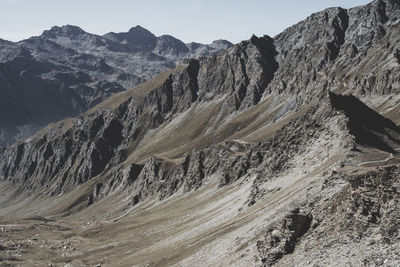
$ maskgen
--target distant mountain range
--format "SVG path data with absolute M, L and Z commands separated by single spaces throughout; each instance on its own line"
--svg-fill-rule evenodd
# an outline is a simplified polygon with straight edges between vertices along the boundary
M 167 35 L 157 36 L 140 26 L 133 27 L 127 32 L 116 33 L 111 32 L 101 36 L 89 33 L 76 26 L 66 25 L 61 27 L 56 26 L 44 31 L 42 35 L 34 37 L 15 43 L 0 39 L 0 146 L 7 146 L 24 137 L 28 137 L 47 124 L 68 117 L 73 117 L 89 109 L 114 93 L 126 90 L 134 87 L 163 71 L 174 67 L 185 58 L 197 58 L 218 53 L 232 46 L 230 42 L 223 40 L 218 40 L 208 44 L 192 43 L 186 44 L 174 37 Z

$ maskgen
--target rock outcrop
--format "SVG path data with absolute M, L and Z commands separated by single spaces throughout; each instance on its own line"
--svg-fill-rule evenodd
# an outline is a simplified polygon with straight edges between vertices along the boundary
M 126 232 L 147 225 L 151 230 L 140 233 L 139 239 L 157 233 L 156 245 L 144 248 L 142 252 L 156 250 L 163 258 L 158 261 L 134 259 L 143 264 L 175 264 L 182 261 L 187 265 L 223 263 L 273 265 L 347 264 L 347 260 L 379 265 L 390 260 L 394 262 L 400 248 L 398 244 L 398 192 L 400 137 L 399 76 L 400 67 L 398 59 L 400 2 L 396 0 L 377 0 L 367 5 L 350 9 L 331 8 L 315 14 L 273 38 L 254 36 L 216 55 L 184 60 L 174 69 L 166 71 L 133 89 L 117 93 L 75 118 L 61 121 L 48 126 L 32 137 L 0 151 L 0 181 L 18 188 L 18 193 L 34 192 L 44 198 L 70 196 L 72 204 L 58 206 L 46 212 L 56 217 L 74 214 L 99 219 L 93 214 L 100 211 L 114 223 L 128 215 Z M 101 53 L 146 50 L 146 56 L 156 61 L 214 49 L 193 43 L 187 46 L 170 36 L 157 37 L 137 26 L 124 34 L 111 33 L 101 38 L 90 36 L 78 28 L 63 29 L 56 28 L 45 34 L 54 47 L 70 47 L 64 51 L 81 51 L 96 44 L 99 50 L 75 61 L 92 63 L 106 75 L 116 74 L 107 53 L 103 60 L 95 61 Z M 99 82 L 91 75 L 77 73 L 73 77 L 52 71 L 69 86 L 82 81 L 97 83 L 101 90 L 119 91 L 116 81 Z M 165 255 L 163 250 L 179 241 L 179 255 Z M 169 240 L 163 240 L 157 223 L 167 228 Z M 229 45 L 221 40 L 210 45 L 217 49 Z M 32 68 L 47 75 L 46 65 Z M 359 245 L 362 252 L 358 255 L 350 254 Z M 89 92 L 84 101 L 96 101 Z M 73 87 L 82 94 L 86 86 Z M 14 206 L 10 205 L 4 212 L 12 213 Z M 135 253 L 130 246 L 125 254 Z M 150 214 L 144 221 L 135 220 Z M 159 216 L 155 221 L 152 211 Z M 53 62 L 52 68 L 61 67 Z
M 89 111 L 90 115 L 75 120 L 73 127 L 62 133 L 50 127 L 30 141 L 25 147 L 22 162 L 35 162 L 35 166 L 28 172 L 24 165 L 13 157 L 3 160 L 4 169 L 11 168 L 3 178 L 20 180 L 22 187 L 36 190 L 51 180 L 56 181 L 57 185 L 52 194 L 57 194 L 65 189 L 70 191 L 74 187 L 126 160 L 126 150 L 132 150 L 147 131 L 156 128 L 175 114 L 186 110 L 197 101 L 203 101 L 228 95 L 224 104 L 229 111 L 233 111 L 239 108 L 246 95 L 247 87 L 251 89 L 247 93 L 249 99 L 256 99 L 256 92 L 270 80 L 271 73 L 265 77 L 263 73 L 276 64 L 269 51 L 268 40 L 253 37 L 251 41 L 244 42 L 228 52 L 214 57 L 197 60 L 188 60 L 182 68 L 165 77 L 161 84 L 147 93 L 137 98 L 129 98 L 120 104 L 117 109 L 110 111 L 103 109 L 93 112 Z M 225 80 L 221 78 L 225 70 L 221 67 L 212 75 L 208 75 L 208 66 L 223 66 L 239 63 L 238 69 L 231 72 Z M 53 147 L 54 154 L 49 157 L 44 155 L 49 145 Z M 250 68 L 255 70 L 262 76 L 247 74 Z M 244 61 L 244 53 L 249 61 L 247 67 L 239 62 Z M 43 182 L 37 183 L 35 176 Z M 220 88 L 211 92 L 210 88 Z M 9 150 L 15 150 L 16 145 Z
M 296 244 L 305 233 L 310 229 L 312 220 L 312 216 L 308 214 L 304 214 L 300 213 L 299 209 L 295 209 L 280 222 L 277 227 L 272 227 L 268 229 L 263 241 L 257 241 L 257 249 L 261 256 L 261 261 L 264 266 L 271 266 L 284 256 L 284 255 L 292 253 L 294 251 Z
M 126 33 L 111 33 L 101 36 L 88 33 L 76 26 L 67 25 L 60 27 L 54 27 L 49 30 L 44 31 L 42 35 L 15 43 L 4 41 L 0 41 L 0 89 L 3 111 L 1 116 L 0 135 L 0 146 L 8 146 L 18 140 L 28 137 L 49 123 L 58 121 L 68 117 L 74 117 L 88 110 L 113 94 L 134 87 L 165 70 L 175 67 L 177 63 L 187 58 L 216 54 L 230 47 L 231 43 L 221 41 L 207 45 L 200 44 L 196 49 L 185 44 L 171 36 L 166 36 L 157 37 L 145 29 L 139 26 L 133 28 Z M 4 115 L 12 113 L 14 118 Z M 20 80 L 23 74 L 24 82 Z
M 254 36 L 248 41 L 243 42 L 220 54 L 212 57 L 188 60 L 173 72 L 159 76 L 159 85 L 147 88 L 145 94 L 124 100 L 113 109 L 98 108 L 75 120 L 74 125 L 65 131 L 49 127 L 36 137 L 16 145 L 4 152 L 2 161 L 3 179 L 13 180 L 25 188 L 38 190 L 45 184 L 58 184 L 52 191 L 53 195 L 71 189 L 78 184 L 85 182 L 98 175 L 111 175 L 106 173 L 133 156 L 128 154 L 139 148 L 146 138 L 146 133 L 174 119 L 178 114 L 190 110 L 193 106 L 220 98 L 223 99 L 218 116 L 226 116 L 233 111 L 239 114 L 257 104 L 270 94 L 296 95 L 295 99 L 282 108 L 273 121 L 311 99 L 325 99 L 329 88 L 341 91 L 340 87 L 328 87 L 321 78 L 314 79 L 314 86 L 321 85 L 318 89 L 296 81 L 301 90 L 292 90 L 288 81 L 307 80 L 307 77 L 296 77 L 296 72 L 312 75 L 312 69 L 306 71 L 302 68 L 290 69 L 297 65 L 320 68 L 318 72 L 324 72 L 321 68 L 331 68 L 340 61 L 342 47 L 355 40 L 349 39 L 354 34 L 346 32 L 354 29 L 355 17 L 348 15 L 363 9 L 375 10 L 379 1 L 363 7 L 350 10 L 338 9 L 330 9 L 316 14 L 287 30 L 273 39 L 267 36 L 259 38 Z M 383 149 L 388 151 L 398 140 L 397 136 L 390 134 L 398 131 L 396 126 L 375 113 L 353 97 L 330 95 L 332 108 L 344 111 L 349 121 L 346 127 L 342 124 L 337 127 L 343 129 L 347 127 L 358 143 Z M 294 155 L 302 153 L 308 140 L 301 141 L 298 136 L 312 136 L 316 141 L 324 126 L 323 121 L 331 117 L 312 107 L 307 114 L 283 127 L 280 133 L 265 144 L 264 149 L 270 152 L 270 163 L 261 177 L 268 177 L 270 173 L 279 173 L 287 168 L 286 164 Z M 68 35 L 72 40 L 78 36 L 88 36 L 85 32 L 75 27 L 55 28 L 44 34 L 46 38 L 78 50 L 74 42 L 61 38 L 57 39 L 59 35 Z M 212 166 L 198 167 L 206 164 L 202 162 L 196 164 L 199 174 L 193 176 L 193 181 L 182 182 L 184 178 L 174 174 L 171 187 L 184 184 L 190 189 L 198 187 L 203 176 L 212 174 Z M 231 166 L 236 166 L 226 173 L 221 184 L 227 184 L 238 179 L 248 170 L 258 166 L 239 160 Z M 135 29 L 127 35 L 109 34 L 110 40 L 127 41 L 146 30 L 139 28 Z M 325 42 L 324 33 L 333 37 L 327 43 L 326 50 L 322 51 L 318 42 Z M 137 41 L 136 47 L 142 47 L 144 43 L 153 38 L 147 31 L 145 39 Z M 395 19 L 390 12 L 385 20 L 373 21 L 373 23 L 389 23 Z M 207 126 L 211 129 L 219 127 L 222 123 L 215 121 Z M 163 182 L 165 174 L 157 172 L 153 175 Z M 391 12 L 396 13 L 397 3 L 391 1 Z M 286 83 L 286 89 L 275 85 L 278 77 L 281 84 Z M 338 136 L 333 127 L 327 136 Z M 391 141 L 382 141 L 382 135 L 391 136 Z M 88 43 L 95 43 L 96 38 L 85 37 Z M 308 30 L 315 24 L 321 29 L 317 31 Z M 146 155 L 138 156 L 136 160 L 146 160 Z M 370 114 L 367 121 L 362 119 L 364 114 Z M 179 167 L 183 169 L 184 177 L 188 176 L 183 165 Z M 146 191 L 144 186 L 136 191 Z M 22 146 L 23 152 L 15 153 Z M 302 41 L 297 40 L 302 32 Z M 327 77 L 334 74 L 326 72 Z M 65 121 L 59 126 L 64 128 Z M 330 82 L 337 78 L 329 78 Z M 248 158 L 254 157 L 249 153 Z M 185 151 L 179 155 L 184 156 Z M 154 157 L 152 163 L 157 161 Z M 323 104 L 320 108 L 325 109 Z

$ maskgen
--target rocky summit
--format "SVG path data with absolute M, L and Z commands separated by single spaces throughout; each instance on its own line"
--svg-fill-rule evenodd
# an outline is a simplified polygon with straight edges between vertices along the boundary
M 173 68 L 186 58 L 195 58 L 219 53 L 233 45 L 227 41 L 219 40 L 207 45 L 201 44 L 186 44 L 171 36 L 165 35 L 158 37 L 140 26 L 133 27 L 127 33 L 108 33 L 103 36 L 88 33 L 76 26 L 67 25 L 60 27 L 54 27 L 49 30 L 44 31 L 42 35 L 15 43 L 0 40 L 0 147 L 10 146 L 18 140 L 29 137 L 48 124 L 66 118 L 78 116 L 89 109 L 115 93 L 131 89 L 165 70 Z
M 330 8 L 314 14 L 274 37 L 256 36 L 233 46 L 222 40 L 207 46 L 193 43 L 188 46 L 171 36 L 156 37 L 141 27 L 132 28 L 128 33 L 109 33 L 102 37 L 88 34 L 76 27 L 53 28 L 42 35 L 18 43 L 2 42 L 1 57 L 15 58 L 2 66 L 6 71 L 12 62 L 31 69 L 20 72 L 10 67 L 0 78 L 13 80 L 26 87 L 39 79 L 44 95 L 59 99 L 52 92 L 78 97 L 76 102 L 65 104 L 71 110 L 84 99 L 88 110 L 77 116 L 50 124 L 32 136 L 0 150 L 0 258 L 6 266 L 170 266 L 398 266 L 400 262 L 400 203 L 400 0 L 375 0 L 369 4 L 349 9 Z M 148 73 L 140 78 L 148 80 L 131 90 L 119 90 L 117 84 L 124 86 L 135 83 L 137 67 L 127 61 L 121 62 L 118 76 L 112 60 L 127 56 L 148 59 L 149 74 L 154 62 L 174 62 L 177 66 L 151 78 Z M 113 83 L 112 95 L 100 103 L 88 92 L 85 99 L 76 95 L 93 90 L 92 83 L 107 91 Z M 68 66 L 85 66 L 86 72 L 64 72 L 60 57 L 52 53 L 53 49 L 66 54 Z M 110 78 L 107 82 L 96 81 L 95 77 L 125 77 L 126 84 Z M 9 99 L 17 98 L 17 91 L 7 87 Z M 63 87 L 58 87 L 54 79 L 57 75 L 64 80 Z M 173 59 L 181 55 L 193 57 L 177 63 Z M 227 50 L 207 56 L 199 56 L 222 48 Z M 41 64 L 39 58 L 47 58 L 49 63 Z M 56 116 L 47 112 L 42 116 Z

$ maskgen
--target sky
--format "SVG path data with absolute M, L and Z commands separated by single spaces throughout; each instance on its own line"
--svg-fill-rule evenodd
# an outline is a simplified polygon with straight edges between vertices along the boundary
M 248 39 L 254 34 L 260 36 L 267 34 L 272 37 L 315 12 L 320 11 L 329 7 L 340 6 L 346 8 L 367 4 L 371 0 L 234 0 L 0 0 L 0 38 L 12 41 L 17 41 L 41 34 L 45 30 L 55 25 L 60 26 L 68 24 L 78 26 L 88 32 L 102 35 L 108 32 L 125 32 L 136 25 L 140 25 L 157 35 L 169 34 L 185 42 L 193 42 L 209 43 L 217 39 L 225 39 L 235 43 Z

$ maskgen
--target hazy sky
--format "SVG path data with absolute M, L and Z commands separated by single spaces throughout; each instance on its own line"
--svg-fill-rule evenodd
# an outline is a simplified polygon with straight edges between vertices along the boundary
M 127 31 L 133 26 L 140 25 L 157 35 L 170 34 L 186 42 L 194 41 L 208 43 L 216 39 L 226 39 L 235 43 L 249 38 L 253 33 L 259 36 L 266 34 L 273 36 L 315 12 L 331 6 L 341 6 L 347 8 L 365 4 L 373 0 L 233 0 L 0 0 L 0 38 L 15 41 L 41 34 L 43 30 L 48 29 L 55 25 L 61 26 L 67 24 L 76 25 L 91 33 L 102 34 L 112 31 L 116 32 Z

